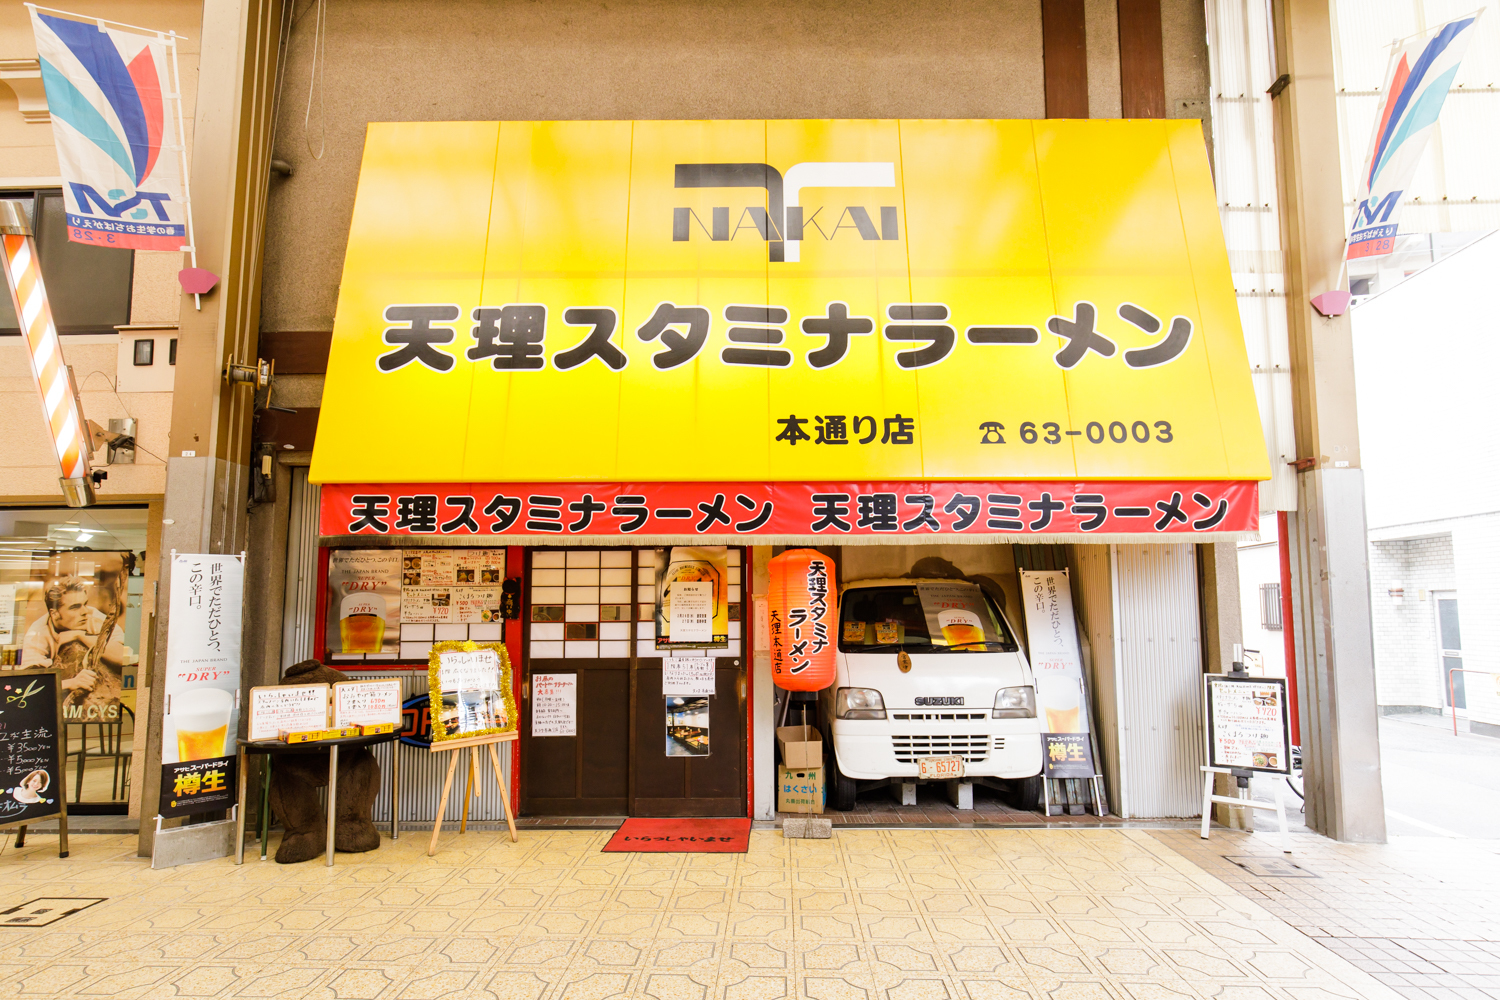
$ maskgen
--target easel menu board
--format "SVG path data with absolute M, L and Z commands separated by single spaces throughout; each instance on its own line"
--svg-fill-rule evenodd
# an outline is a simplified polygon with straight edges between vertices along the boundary
M 54 670 L 6 672 L 0 682 L 0 828 L 20 827 L 16 846 L 22 845 L 26 825 L 58 816 L 60 832 L 59 857 L 67 857 L 67 823 L 63 766 L 65 761 L 58 672 Z
M 1209 767 L 1290 774 L 1289 729 L 1285 679 L 1208 674 L 1205 680 Z

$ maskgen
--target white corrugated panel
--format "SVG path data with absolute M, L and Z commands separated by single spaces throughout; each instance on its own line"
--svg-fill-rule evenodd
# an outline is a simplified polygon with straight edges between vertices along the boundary
M 283 617 L 282 664 L 289 665 L 314 657 L 318 556 L 318 519 L 320 486 L 308 482 L 308 467 L 292 468 Z
M 1071 558 L 1078 598 L 1077 605 L 1082 632 L 1089 648 L 1089 662 L 1100 750 L 1103 760 L 1099 765 L 1105 776 L 1106 791 L 1111 801 L 1111 812 L 1119 812 L 1119 761 L 1118 690 L 1115 652 L 1111 562 L 1111 547 L 1107 545 L 1073 545 Z
M 444 820 L 456 822 L 460 820 L 469 753 L 467 749 L 437 752 L 402 744 L 398 741 L 374 746 L 373 751 L 382 773 L 381 790 L 372 814 L 377 825 L 389 823 L 391 806 L 389 794 L 390 756 L 393 746 L 400 754 L 401 772 L 399 778 L 401 805 L 400 819 L 404 830 L 407 824 L 431 824 L 435 816 L 451 754 L 461 754 Z M 468 821 L 504 822 L 504 814 L 487 749 L 479 746 L 475 759 L 475 788 L 479 794 L 471 803 Z M 428 691 L 428 677 L 426 669 L 419 670 L 347 672 L 353 680 L 385 680 L 399 675 L 403 682 L 403 700 Z M 511 743 L 501 743 L 496 748 L 508 789 L 511 781 Z
M 1207 0 L 1206 11 L 1209 38 L 1215 184 L 1266 447 L 1271 458 L 1272 479 L 1260 488 L 1261 511 L 1296 509 L 1296 481 L 1287 463 L 1295 459 L 1287 320 L 1285 257 L 1281 243 L 1281 223 L 1271 98 L 1265 93 L 1275 79 L 1267 0 Z
M 1114 600 L 1120 748 L 1119 814 L 1125 818 L 1169 818 L 1198 816 L 1201 811 L 1203 749 L 1201 695 L 1202 677 L 1196 561 L 1193 544 L 1131 544 L 1114 546 Z

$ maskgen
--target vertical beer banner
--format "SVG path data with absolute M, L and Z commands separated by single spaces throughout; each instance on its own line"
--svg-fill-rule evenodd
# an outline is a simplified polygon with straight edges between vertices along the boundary
M 1044 734 L 1045 777 L 1051 778 L 1091 778 L 1097 773 L 1089 733 L 1090 715 L 1087 686 L 1083 672 L 1067 570 L 1063 570 L 1021 571 L 1022 599 L 1025 608 L 1030 658 L 1036 685 L 1036 700 Z
M 235 740 L 238 732 L 242 617 L 243 561 L 232 554 L 172 554 L 167 653 L 164 674 L 165 696 L 162 753 L 161 816 L 168 817 L 225 809 L 234 801 Z

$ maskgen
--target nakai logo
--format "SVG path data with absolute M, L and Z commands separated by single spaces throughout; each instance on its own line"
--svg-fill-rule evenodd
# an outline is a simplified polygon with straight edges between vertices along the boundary
M 766 241 L 770 262 L 800 262 L 800 243 L 813 235 L 832 241 L 841 231 L 856 235 L 863 240 L 900 240 L 897 206 L 848 206 L 824 216 L 825 205 L 809 211 L 800 203 L 803 188 L 895 188 L 894 162 L 864 162 L 806 162 L 793 165 L 783 174 L 767 163 L 692 163 L 675 165 L 675 188 L 757 188 L 766 191 L 767 206 L 749 205 L 738 211 L 732 228 L 730 206 L 712 207 L 706 222 L 690 207 L 673 208 L 673 241 L 690 241 L 695 228 L 712 241 L 731 241 L 744 232 L 748 238 Z
M 1390 191 L 1377 204 L 1371 205 L 1371 199 L 1362 200 L 1359 204 L 1356 211 L 1355 224 L 1356 229 L 1367 226 L 1388 222 L 1393 211 L 1398 207 L 1402 191 Z

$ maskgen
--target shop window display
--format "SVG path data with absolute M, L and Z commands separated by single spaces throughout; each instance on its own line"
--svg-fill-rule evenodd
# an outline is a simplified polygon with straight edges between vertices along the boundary
M 129 798 L 141 645 L 147 511 L 143 508 L 37 509 L 0 510 L 0 670 L 48 667 L 60 670 L 67 738 L 66 789 L 70 810 L 124 812 Z

